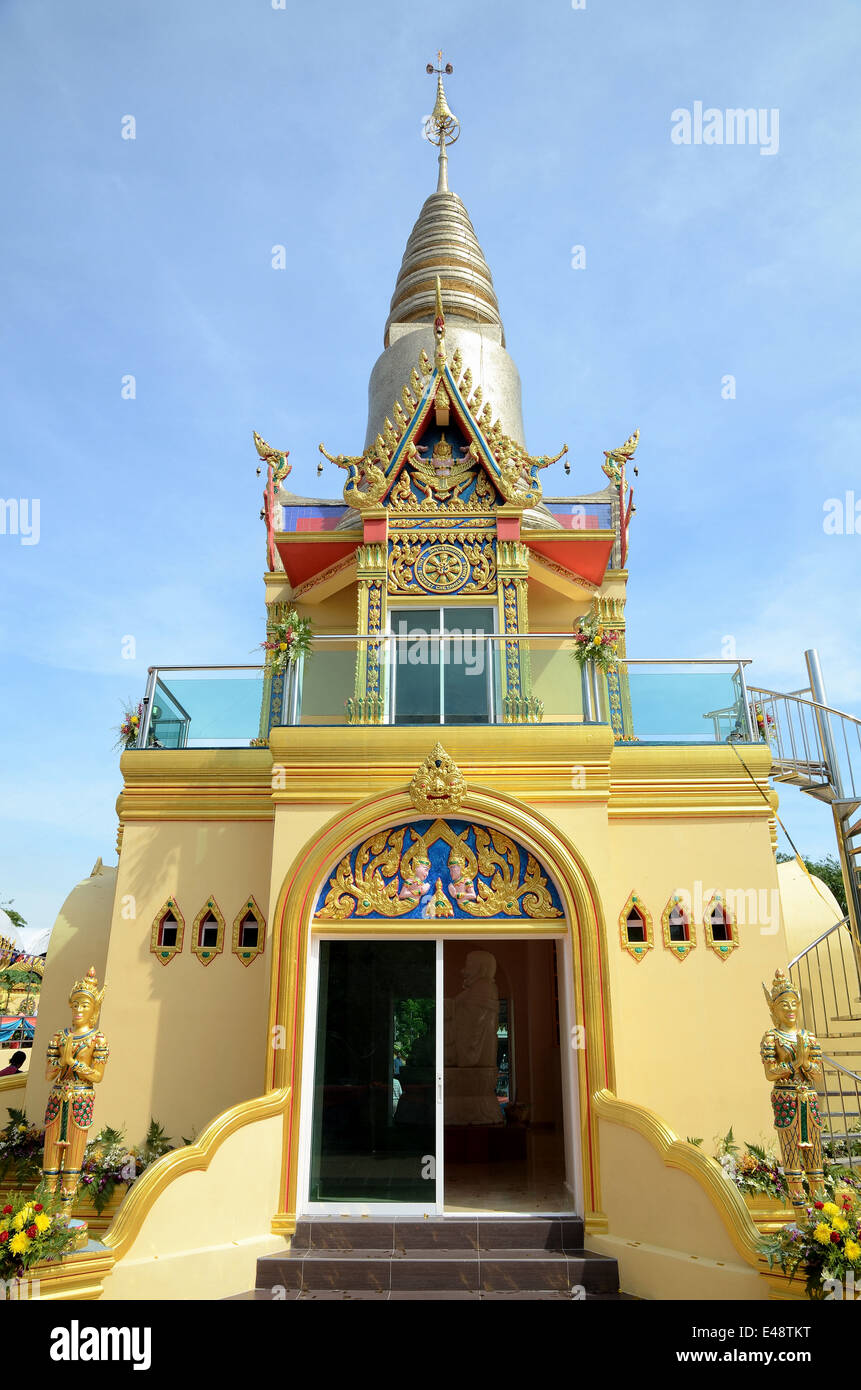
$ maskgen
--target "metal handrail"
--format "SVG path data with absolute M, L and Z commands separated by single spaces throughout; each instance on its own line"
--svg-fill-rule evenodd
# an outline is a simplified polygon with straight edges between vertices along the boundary
M 217 665 L 154 665 L 147 668 L 148 674 L 164 671 L 229 670 L 262 670 L 266 668 L 261 664 L 247 665 L 231 665 L 227 664 Z
M 779 692 L 763 688 L 748 686 L 750 696 L 762 695 L 772 698 L 786 701 L 791 700 L 795 703 L 807 705 L 814 709 L 837 716 L 861 727 L 861 718 L 835 708 L 795 694 Z
M 844 1073 L 849 1076 L 855 1081 L 861 1084 L 861 1076 L 838 1062 L 828 1054 L 823 1053 L 821 1054 L 823 1062 L 827 1062 L 829 1066 Z M 861 1132 L 859 1132 L 859 1140 L 861 1140 Z
M 845 926 L 851 933 L 851 918 L 847 915 L 836 922 L 805 948 L 789 962 L 787 969 L 790 970 L 797 964 L 810 952 L 841 926 Z
M 443 640 L 458 640 L 456 636 L 443 631 L 408 635 L 392 633 L 359 634 L 355 633 L 331 634 L 314 634 L 311 642 L 344 641 L 365 641 L 369 642 L 398 641 L 413 643 L 421 636 Z M 627 656 L 619 659 L 619 665 L 676 665 L 707 666 L 724 665 L 734 667 L 751 665 L 752 659 L 704 658 L 633 658 Z M 477 631 L 474 635 L 485 640 L 504 642 L 537 639 L 551 639 L 573 641 L 573 633 L 534 632 L 524 633 L 490 633 Z M 182 664 L 178 665 L 156 665 L 147 668 L 148 674 L 157 671 L 238 670 L 265 670 L 264 664 L 235 665 L 227 664 L 215 665 L 211 664 L 203 665 Z

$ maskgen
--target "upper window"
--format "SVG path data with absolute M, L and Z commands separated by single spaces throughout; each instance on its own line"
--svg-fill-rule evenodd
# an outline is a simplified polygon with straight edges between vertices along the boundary
M 151 932 L 150 950 L 162 964 L 167 964 L 182 948 L 184 932 L 184 919 L 175 900 L 169 898 L 157 915 L 153 922 Z
M 234 921 L 233 928 L 232 951 L 240 960 L 246 966 L 263 952 L 265 941 L 265 919 L 252 895 L 242 906 Z
M 641 961 L 653 945 L 652 919 L 650 914 L 637 893 L 632 892 L 622 910 L 619 920 L 621 946 L 637 961 Z
M 696 944 L 689 913 L 679 894 L 675 894 L 667 903 L 662 916 L 663 938 L 664 944 L 680 962 L 685 959 Z
M 734 920 L 720 894 L 715 894 L 707 906 L 704 916 L 704 922 L 707 945 L 722 959 L 727 959 L 731 953 L 739 944 L 738 931 Z
M 202 964 L 207 965 L 223 950 L 224 930 L 224 919 L 214 898 L 209 898 L 195 919 L 192 937 L 192 951 Z

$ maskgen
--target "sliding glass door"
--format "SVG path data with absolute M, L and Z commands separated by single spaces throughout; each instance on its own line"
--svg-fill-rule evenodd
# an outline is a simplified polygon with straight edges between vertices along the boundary
M 318 996 L 309 1191 L 311 1203 L 399 1203 L 435 1209 L 437 1201 L 437 1158 L 441 1127 L 442 1072 L 439 1060 L 437 1002 L 442 947 L 434 941 L 323 940 L 319 945 Z

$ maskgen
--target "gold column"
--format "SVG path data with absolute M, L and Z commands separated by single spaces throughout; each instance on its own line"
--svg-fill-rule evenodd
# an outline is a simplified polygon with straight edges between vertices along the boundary
M 497 555 L 499 626 L 501 633 L 528 633 L 528 548 L 522 541 L 498 540 Z M 540 722 L 543 716 L 543 702 L 534 698 L 531 692 L 531 671 L 529 647 L 524 641 L 500 643 L 504 655 L 501 678 L 503 723 Z
M 357 548 L 358 606 L 357 633 L 361 635 L 385 634 L 387 616 L 387 540 L 365 542 Z M 387 693 L 385 676 L 384 643 L 380 642 L 362 641 L 357 644 L 355 697 L 347 701 L 347 723 L 352 724 L 380 724 L 384 721 Z
M 630 696 L 630 687 L 627 669 L 624 659 L 626 652 L 626 623 L 624 615 L 624 598 L 615 596 L 599 596 L 595 600 L 595 605 L 602 627 L 620 633 L 617 648 L 619 656 L 623 659 L 617 667 L 608 671 L 606 675 L 609 716 L 615 739 L 620 742 L 633 741 L 635 737 Z

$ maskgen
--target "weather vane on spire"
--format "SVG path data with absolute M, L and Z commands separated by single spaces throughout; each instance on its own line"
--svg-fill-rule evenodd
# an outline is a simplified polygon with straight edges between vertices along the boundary
M 460 135 L 460 125 L 448 105 L 443 84 L 443 74 L 452 75 L 453 67 L 451 62 L 442 67 L 442 50 L 438 54 L 438 68 L 428 63 L 425 69 L 429 75 L 436 74 L 438 79 L 436 101 L 432 114 L 425 120 L 424 131 L 425 137 L 430 143 L 439 147 L 439 174 L 437 192 L 448 192 L 446 146 L 454 143 Z

